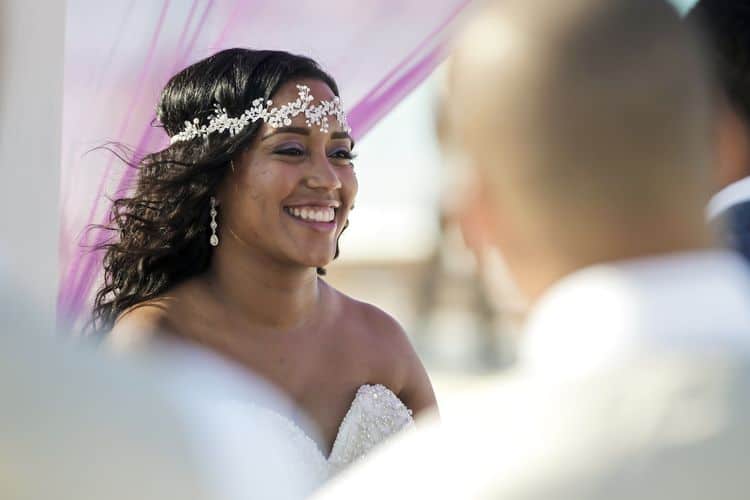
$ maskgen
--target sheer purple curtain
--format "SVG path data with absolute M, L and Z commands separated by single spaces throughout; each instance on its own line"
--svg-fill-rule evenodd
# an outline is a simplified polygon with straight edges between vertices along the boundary
M 144 0 L 67 0 L 61 187 L 61 275 L 57 314 L 64 323 L 79 323 L 88 317 L 94 293 L 101 277 L 101 254 L 91 249 L 110 235 L 86 228 L 105 221 L 110 207 L 109 198 L 131 187 L 136 172 L 122 165 L 109 153 L 93 149 L 111 140 L 127 144 L 139 155 L 163 148 L 168 142 L 163 130 L 152 126 L 159 92 L 170 77 L 180 69 L 219 50 L 231 47 L 281 49 L 314 57 L 338 80 L 355 138 L 360 138 L 385 114 L 427 76 L 445 56 L 446 41 L 471 0 Z

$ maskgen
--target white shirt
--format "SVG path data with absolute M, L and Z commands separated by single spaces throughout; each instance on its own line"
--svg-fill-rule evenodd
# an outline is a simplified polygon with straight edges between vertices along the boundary
M 528 319 L 521 347 L 520 357 L 523 368 L 530 371 L 551 373 L 557 376 L 583 374 L 646 351 L 682 349 L 703 351 L 713 349 L 743 349 L 750 352 L 750 270 L 742 258 L 729 251 L 718 250 L 680 254 L 595 266 L 575 272 L 551 287 L 534 306 Z
M 714 195 L 709 202 L 706 212 L 708 220 L 712 220 L 728 209 L 733 206 L 750 200 L 750 177 L 746 177 L 727 186 Z

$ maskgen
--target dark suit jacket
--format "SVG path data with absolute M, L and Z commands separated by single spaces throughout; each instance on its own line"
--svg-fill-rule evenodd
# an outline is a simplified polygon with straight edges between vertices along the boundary
M 732 206 L 723 212 L 720 218 L 723 224 L 722 232 L 725 240 L 729 247 L 736 249 L 750 264 L 750 200 Z

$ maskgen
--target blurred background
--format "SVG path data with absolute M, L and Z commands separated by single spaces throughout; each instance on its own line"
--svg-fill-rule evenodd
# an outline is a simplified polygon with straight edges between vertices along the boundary
M 329 269 L 329 281 L 350 295 L 375 304 L 389 312 L 403 324 L 435 380 L 439 398 L 468 381 L 512 365 L 516 340 L 514 324 L 523 307 L 502 279 L 490 284 L 482 276 L 502 276 L 502 261 L 492 256 L 479 266 L 464 244 L 454 213 L 462 182 L 460 161 L 441 147 L 438 101 L 444 85 L 445 65 L 434 63 L 414 71 L 408 85 L 391 94 L 385 115 L 370 115 L 359 125 L 364 132 L 357 146 L 356 167 L 360 183 L 359 200 L 343 239 L 341 256 Z M 101 140 L 128 138 L 75 117 L 82 110 L 100 117 L 103 104 L 124 105 L 109 93 L 95 101 L 91 86 L 107 87 L 107 80 L 91 79 L 95 69 L 106 76 L 107 68 L 87 68 L 91 73 L 72 73 L 78 68 L 63 65 L 63 58 L 77 47 L 79 56 L 106 50 L 95 43 L 96 37 L 109 35 L 106 22 L 122 21 L 111 5 L 149 5 L 145 2 L 96 3 L 79 0 L 42 5 L 16 0 L 0 2 L 2 85 L 0 148 L 3 181 L 0 211 L 2 219 L 2 264 L 16 281 L 24 284 L 39 305 L 40 316 L 53 318 L 58 290 L 67 286 L 69 257 L 79 249 L 73 239 L 82 233 L 80 207 L 86 207 L 91 194 L 81 187 L 101 178 L 101 156 L 73 168 L 65 163 Z M 387 25 L 384 33 L 402 33 L 405 38 L 427 7 L 436 8 L 431 2 L 387 2 L 388 9 L 404 8 L 399 30 Z M 398 43 L 416 52 L 433 50 L 398 37 L 376 33 L 378 40 L 388 39 L 388 50 L 400 57 Z M 68 140 L 67 130 L 86 127 L 99 132 L 91 141 L 79 144 Z M 357 62 L 350 54 L 328 62 L 336 77 Z M 349 86 L 349 104 L 367 97 L 367 88 Z M 444 10 L 436 13 L 447 18 L 464 2 L 444 2 Z M 144 105 L 130 125 L 119 127 L 125 132 L 154 109 Z M 71 16 L 73 4 L 90 8 L 90 17 Z M 143 36 L 149 27 L 141 22 L 144 33 L 129 31 L 120 34 L 120 41 Z M 692 6 L 693 0 L 673 0 L 682 11 Z M 426 30 L 415 35 L 429 40 L 432 27 L 419 25 Z M 78 92 L 68 92 L 72 77 L 79 83 Z M 154 102 L 154 97 L 144 90 L 141 102 Z M 123 83 L 133 75 L 109 74 Z M 231 43 L 232 32 L 222 32 L 222 42 Z M 78 36 L 79 45 L 71 47 L 70 34 Z M 365 71 L 371 65 L 360 62 L 357 71 Z M 193 2 L 207 10 L 212 2 Z M 305 39 L 299 39 L 298 51 L 303 52 Z M 352 16 L 351 7 L 338 13 Z M 136 146 L 139 136 L 130 136 Z M 213 45 L 204 43 L 207 52 Z

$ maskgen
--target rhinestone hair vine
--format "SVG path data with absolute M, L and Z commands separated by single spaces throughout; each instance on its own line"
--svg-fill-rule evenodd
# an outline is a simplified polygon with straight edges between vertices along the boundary
M 225 109 L 218 104 L 214 104 L 214 111 L 208 118 L 208 123 L 202 125 L 197 117 L 190 121 L 185 121 L 185 128 L 180 132 L 172 136 L 170 140 L 171 145 L 183 141 L 189 141 L 197 137 L 205 138 L 212 133 L 217 132 L 222 133 L 228 130 L 232 137 L 240 132 L 251 123 L 262 120 L 273 128 L 292 125 L 292 118 L 304 113 L 307 127 L 318 126 L 322 132 L 327 133 L 329 129 L 329 117 L 333 116 L 346 131 L 350 132 L 343 106 L 339 97 L 323 101 L 316 105 L 311 104 L 314 98 L 310 93 L 310 88 L 305 85 L 297 85 L 298 93 L 298 99 L 278 107 L 272 107 L 273 101 L 259 98 L 252 101 L 252 107 L 236 117 L 230 117 Z

